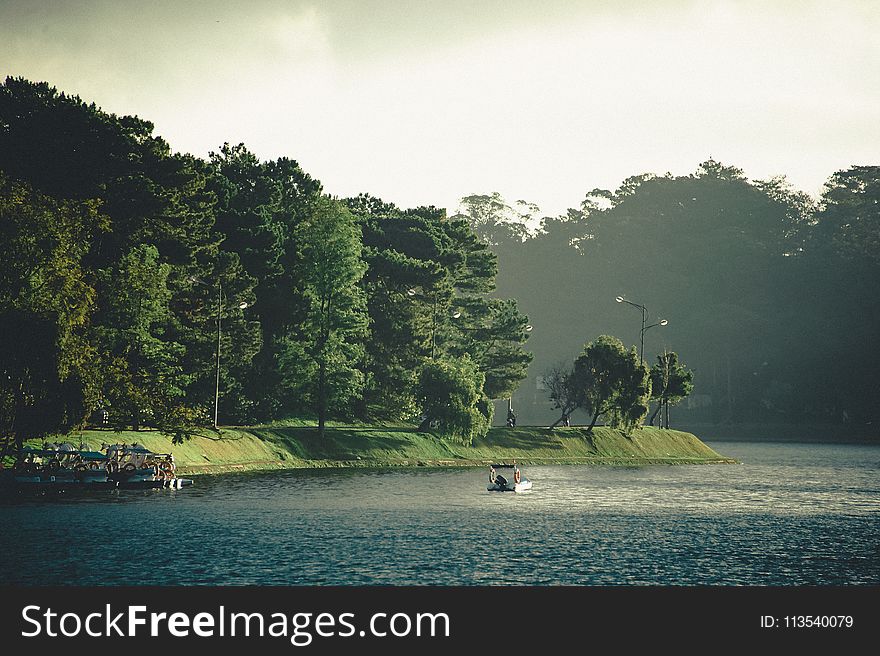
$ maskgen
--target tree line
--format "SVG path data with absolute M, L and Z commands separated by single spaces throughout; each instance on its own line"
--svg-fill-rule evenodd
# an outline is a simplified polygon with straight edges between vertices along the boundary
M 33 437 L 69 430 L 102 416 L 112 428 L 152 427 L 174 431 L 178 440 L 199 427 L 221 424 L 250 424 L 306 415 L 316 417 L 322 431 L 328 418 L 417 420 L 464 441 L 485 432 L 491 423 L 492 399 L 508 397 L 525 375 L 532 356 L 525 349 L 527 319 L 514 301 L 496 295 L 497 257 L 464 219 L 432 206 L 404 209 L 366 194 L 343 199 L 329 197 L 318 182 L 290 158 L 262 161 L 243 145 L 224 144 L 205 159 L 173 152 L 148 121 L 132 116 L 116 116 L 43 83 L 8 77 L 0 88 L 0 232 L 5 263 L 0 272 L 0 430 L 6 449 Z
M 536 328 L 529 346 L 536 356 L 530 370 L 531 381 L 581 347 L 577 339 L 584 335 L 620 335 L 628 344 L 639 343 L 639 313 L 614 299 L 622 295 L 649 308 L 651 324 L 666 318 L 668 323 L 645 332 L 645 360 L 671 350 L 692 368 L 694 392 L 687 416 L 701 422 L 847 423 L 867 429 L 880 402 L 880 387 L 875 373 L 880 365 L 880 352 L 876 347 L 880 312 L 880 166 L 856 165 L 832 174 L 817 199 L 793 188 L 783 177 L 750 181 L 740 169 L 709 159 L 689 175 L 643 174 L 626 179 L 617 190 L 592 189 L 579 204 L 560 216 L 543 216 L 532 203 L 509 203 L 498 193 L 466 197 L 462 213 L 499 256 L 499 292 L 517 297 Z M 546 395 L 531 383 L 518 392 L 520 415 L 537 399 L 531 422 L 553 421 L 554 408 L 543 401 Z

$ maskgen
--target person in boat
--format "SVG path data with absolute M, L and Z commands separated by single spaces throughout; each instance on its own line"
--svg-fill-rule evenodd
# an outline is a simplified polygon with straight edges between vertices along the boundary
M 489 481 L 494 484 L 496 481 L 497 474 L 495 468 L 490 465 Z

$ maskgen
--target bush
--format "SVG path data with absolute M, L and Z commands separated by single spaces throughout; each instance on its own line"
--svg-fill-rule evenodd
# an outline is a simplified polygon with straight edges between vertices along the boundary
M 492 404 L 482 391 L 485 378 L 468 356 L 457 360 L 431 360 L 422 367 L 419 376 L 417 391 L 426 418 L 425 425 L 436 423 L 439 432 L 465 445 L 470 445 L 475 438 L 485 436 L 491 426 Z

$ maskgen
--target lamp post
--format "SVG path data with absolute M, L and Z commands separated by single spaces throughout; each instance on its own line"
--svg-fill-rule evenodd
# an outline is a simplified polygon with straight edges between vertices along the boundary
M 648 312 L 647 308 L 643 305 L 629 301 L 622 296 L 617 296 L 615 300 L 619 303 L 626 303 L 640 310 L 642 318 L 640 333 L 640 359 L 644 360 L 643 354 L 644 350 L 644 334 L 649 329 L 658 326 L 666 326 L 669 320 L 663 319 L 656 323 L 650 325 L 646 325 L 647 321 Z
M 222 319 L 222 303 L 223 295 L 221 282 L 218 278 L 217 286 L 218 294 L 217 317 L 217 340 L 216 363 L 215 392 L 215 404 L 214 421 L 213 425 L 215 429 L 219 429 L 219 393 L 222 331 L 221 327 Z M 210 285 L 197 277 L 192 276 L 188 279 L 194 283 L 201 284 L 210 287 Z M 238 304 L 238 309 L 244 309 L 248 307 L 248 303 L 243 301 Z

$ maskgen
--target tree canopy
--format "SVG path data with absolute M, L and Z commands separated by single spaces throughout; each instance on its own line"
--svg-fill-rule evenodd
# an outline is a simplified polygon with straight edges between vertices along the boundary
M 324 195 L 320 184 L 290 158 L 262 161 L 243 144 L 225 143 L 205 159 L 173 152 L 148 120 L 114 115 L 45 84 L 9 77 L 0 88 L 0 225 L 7 265 L 0 275 L 0 323 L 6 336 L 0 392 L 0 429 L 8 444 L 83 424 L 98 410 L 106 411 L 113 427 L 168 429 L 211 425 L 215 413 L 221 423 L 246 423 L 315 415 L 322 430 L 329 417 L 416 419 L 436 402 L 424 395 L 428 365 L 471 357 L 470 364 L 448 365 L 470 381 L 465 406 L 473 408 L 472 395 L 482 408 L 469 426 L 449 417 L 440 423 L 453 434 L 473 436 L 488 428 L 488 399 L 510 395 L 525 375 L 530 356 L 524 349 L 527 320 L 512 300 L 494 296 L 497 258 L 464 218 L 451 218 L 435 206 L 402 209 L 367 194 L 341 200 Z

